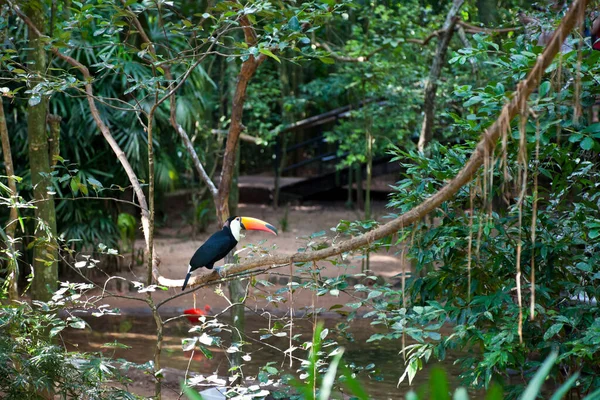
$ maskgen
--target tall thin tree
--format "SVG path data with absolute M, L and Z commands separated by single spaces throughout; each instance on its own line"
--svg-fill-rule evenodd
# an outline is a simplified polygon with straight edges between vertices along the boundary
M 14 171 L 9 137 L 2 99 L 0 97 L 0 137 L 2 144 L 2 149 L 9 189 L 12 197 L 17 195 L 16 181 L 12 178 Z M 16 300 L 18 297 L 17 285 L 18 271 L 18 266 L 16 258 L 13 258 L 8 261 L 8 292 L 9 300 Z M 18 216 L 16 207 L 11 207 L 9 217 L 9 223 L 6 229 L 7 240 L 14 240 L 17 226 L 16 221 Z
M 36 86 L 41 83 L 47 68 L 47 56 L 43 39 L 38 31 L 29 28 L 29 48 L 28 57 L 33 78 L 30 82 L 32 93 L 29 100 L 27 120 L 28 127 L 29 155 L 33 192 L 36 203 L 35 217 L 37 221 L 35 235 L 36 242 L 33 252 L 33 272 L 34 276 L 31 288 L 31 298 L 42 300 L 48 300 L 57 286 L 58 277 L 57 258 L 57 248 L 50 239 L 56 235 L 56 219 L 54 199 L 47 189 L 49 182 L 45 176 L 50 173 L 50 165 L 46 124 L 47 109 L 48 99 L 35 90 Z M 39 27 L 46 26 L 46 14 L 43 3 L 39 0 L 30 0 L 24 7 L 25 13 L 34 24 Z

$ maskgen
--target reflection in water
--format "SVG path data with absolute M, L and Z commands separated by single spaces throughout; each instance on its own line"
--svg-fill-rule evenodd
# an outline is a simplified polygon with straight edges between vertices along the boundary
M 101 351 L 106 357 L 121 358 L 141 364 L 153 359 L 155 340 L 155 327 L 153 319 L 149 316 L 105 316 L 100 318 L 91 317 L 86 319 L 92 329 L 81 330 L 69 329 L 63 331 L 63 339 L 69 350 L 90 351 Z M 351 341 L 344 337 L 334 337 L 331 332 L 327 338 L 337 340 L 345 349 L 344 360 L 361 368 L 373 363 L 376 367 L 375 371 L 369 375 L 364 372 L 359 375 L 368 393 L 375 399 L 400 399 L 408 390 L 408 384 L 404 381 L 398 388 L 396 385 L 405 368 L 401 352 L 401 342 L 385 340 L 376 342 L 366 343 L 367 338 L 378 331 L 365 318 L 352 321 L 349 330 L 353 337 Z M 184 370 L 190 365 L 190 372 L 208 375 L 215 373 L 226 377 L 229 366 L 226 350 L 229 340 L 229 332 L 222 332 L 221 337 L 224 344 L 224 348 L 210 347 L 213 357 L 209 360 L 200 350 L 184 352 L 182 348 L 182 339 L 199 335 L 190 333 L 191 324 L 184 317 L 165 325 L 162 366 Z M 289 361 L 283 352 L 290 346 L 288 337 L 271 337 L 262 342 L 258 330 L 266 328 L 269 324 L 268 320 L 256 315 L 246 315 L 246 330 L 249 344 L 243 348 L 252 358 L 244 363 L 244 373 L 248 376 L 256 376 L 261 368 L 269 362 L 275 362 L 275 366 L 297 376 L 298 361 L 294 362 L 293 370 L 289 370 Z M 297 345 L 311 339 L 313 327 L 312 321 L 295 318 L 293 335 L 301 335 Z M 457 355 L 449 354 L 443 365 L 455 387 L 458 383 L 458 369 L 452 365 Z M 418 373 L 413 383 L 417 388 L 427 380 L 429 365 L 423 371 Z M 106 348 L 102 345 L 116 341 L 130 347 L 130 349 Z M 330 317 L 324 320 L 325 326 L 331 328 L 341 321 Z M 298 357 L 304 358 L 307 354 L 301 350 L 297 350 L 293 353 Z M 220 322 L 227 323 L 227 318 L 220 317 Z

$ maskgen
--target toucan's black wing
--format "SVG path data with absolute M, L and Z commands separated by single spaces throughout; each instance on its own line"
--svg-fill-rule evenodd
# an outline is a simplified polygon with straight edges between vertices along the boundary
M 212 268 L 213 264 L 223 258 L 234 248 L 237 243 L 231 234 L 225 231 L 219 231 L 211 236 L 202 246 L 197 249 L 190 261 L 191 271 L 205 266 Z

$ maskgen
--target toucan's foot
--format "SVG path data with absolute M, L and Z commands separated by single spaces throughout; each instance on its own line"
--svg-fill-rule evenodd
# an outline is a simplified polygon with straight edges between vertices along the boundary
M 220 277 L 223 278 L 225 277 L 225 272 L 226 272 L 224 267 L 214 267 L 214 271 L 217 272 Z

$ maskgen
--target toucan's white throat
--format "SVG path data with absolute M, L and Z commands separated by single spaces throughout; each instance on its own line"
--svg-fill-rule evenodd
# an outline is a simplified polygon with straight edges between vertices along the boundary
M 239 217 L 234 219 L 230 222 L 230 229 L 233 236 L 236 241 L 239 242 L 241 237 L 241 222 Z

